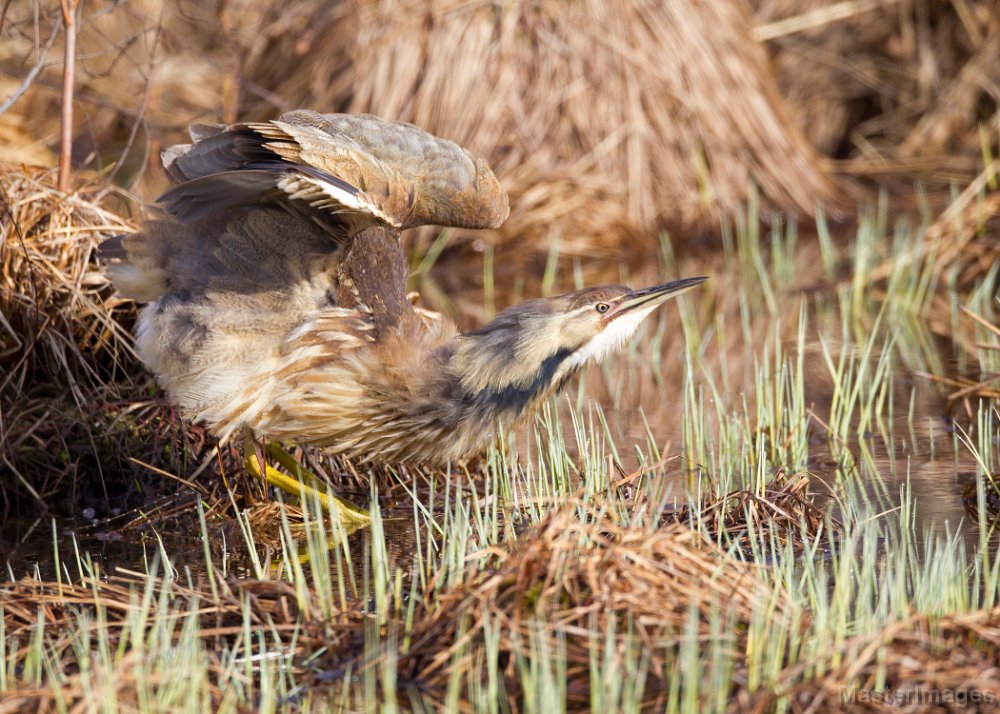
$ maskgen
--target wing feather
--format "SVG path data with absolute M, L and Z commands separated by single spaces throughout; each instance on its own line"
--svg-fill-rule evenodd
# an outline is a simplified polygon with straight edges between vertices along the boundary
M 191 222 L 234 207 L 281 200 L 305 203 L 320 215 L 346 222 L 355 231 L 374 224 L 400 228 L 431 224 L 476 228 L 499 226 L 509 211 L 506 195 L 485 163 L 452 142 L 440 139 L 408 124 L 390 122 L 368 115 L 323 115 L 307 111 L 295 111 L 270 122 L 191 127 L 193 143 L 171 147 L 161 155 L 167 172 L 176 185 L 158 199 L 182 222 Z

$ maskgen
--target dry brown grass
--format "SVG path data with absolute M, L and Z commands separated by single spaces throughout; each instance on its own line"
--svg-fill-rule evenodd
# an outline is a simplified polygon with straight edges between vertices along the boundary
M 543 622 L 543 637 L 565 637 L 570 680 L 569 695 L 571 710 L 586 705 L 589 696 L 588 665 L 593 644 L 588 633 L 599 632 L 602 648 L 612 620 L 620 637 L 631 627 L 633 637 L 643 637 L 655 659 L 650 670 L 656 673 L 646 692 L 651 703 L 664 695 L 662 676 L 667 658 L 675 654 L 693 609 L 701 613 L 700 636 L 711 637 L 706 619 L 721 607 L 734 628 L 734 646 L 755 610 L 778 596 L 762 581 L 760 568 L 730 559 L 696 532 L 676 522 L 653 530 L 624 527 L 608 514 L 592 511 L 582 519 L 575 504 L 567 504 L 521 535 L 513 546 L 479 553 L 483 568 L 469 568 L 470 578 L 438 593 L 432 581 L 419 600 L 407 651 L 398 652 L 399 689 L 415 688 L 428 702 L 443 702 L 452 670 L 483 656 L 484 627 L 500 628 L 500 658 L 510 664 L 504 672 L 508 695 L 516 698 L 519 685 L 513 662 L 516 653 L 526 653 Z M 243 596 L 249 595 L 251 622 L 277 636 L 290 636 L 296 623 L 302 626 L 293 652 L 299 677 L 311 671 L 317 676 L 315 687 L 337 679 L 336 672 L 359 672 L 390 652 L 365 653 L 365 631 L 374 624 L 365 601 L 351 601 L 348 609 L 327 617 L 318 602 L 299 597 L 294 587 L 279 580 L 219 580 L 215 595 L 204 577 L 193 585 L 169 584 L 170 600 L 178 604 L 197 602 L 201 636 L 208 645 L 240 636 L 243 630 Z M 68 645 L 71 634 L 56 625 L 75 620 L 75 612 L 100 607 L 105 614 L 102 626 L 113 644 L 129 626 L 137 589 L 157 600 L 164 581 L 121 573 L 72 583 L 39 582 L 30 578 L 0 585 L 6 636 L 23 648 L 11 656 L 19 662 L 33 647 L 31 634 L 41 616 L 48 625 L 46 648 L 58 659 L 64 657 L 70 672 L 75 654 Z M 118 671 L 75 674 L 59 689 L 26 687 L 5 693 L 6 712 L 33 711 L 60 696 L 71 705 L 86 696 L 84 677 L 93 677 L 90 687 L 114 686 L 115 699 L 124 704 L 135 701 L 132 661 L 126 654 Z M 400 634 L 405 613 L 399 611 L 382 629 Z M 794 610 L 785 612 L 791 623 Z M 324 650 L 318 659 L 308 656 Z
M 731 561 L 699 536 L 677 524 L 647 534 L 621 528 L 605 516 L 585 525 L 567 510 L 556 512 L 520 539 L 521 547 L 483 555 L 496 565 L 443 594 L 432 611 L 418 607 L 409 652 L 399 653 L 397 683 L 402 693 L 412 687 L 426 703 L 444 702 L 451 667 L 470 666 L 481 653 L 485 612 L 500 632 L 500 656 L 506 694 L 516 703 L 519 693 L 513 655 L 528 648 L 535 617 L 549 618 L 549 636 L 563 635 L 567 660 L 567 709 L 583 712 L 590 702 L 589 648 L 609 645 L 598 626 L 629 615 L 654 657 L 673 657 L 690 608 L 724 604 L 733 617 L 728 635 L 736 652 L 747 647 L 745 627 L 755 607 L 776 595 L 756 577 L 756 568 Z M 214 660 L 214 648 L 243 634 L 245 608 L 254 627 L 266 627 L 272 637 L 295 637 L 293 649 L 279 650 L 293 655 L 296 677 L 317 676 L 311 691 L 316 694 L 345 672 L 344 666 L 375 667 L 386 652 L 361 655 L 364 625 L 373 621 L 360 610 L 324 616 L 321 607 L 281 580 L 216 580 L 215 595 L 203 578 L 190 585 L 124 572 L 68 584 L 25 579 L 0 585 L 7 641 L 19 648 L 7 654 L 16 663 L 34 649 L 33 634 L 40 619 L 46 623 L 45 646 L 50 660 L 65 662 L 66 679 L 59 688 L 22 685 L 6 692 L 0 709 L 5 714 L 83 707 L 90 697 L 111 698 L 127 711 L 138 710 L 135 674 L 141 651 L 126 647 L 112 672 L 93 666 L 77 671 L 70 635 L 58 623 L 75 621 L 79 611 L 102 612 L 101 632 L 113 646 L 128 632 L 130 613 L 137 608 L 137 591 L 157 600 L 165 589 L 178 614 L 159 617 L 186 619 L 185 606 L 195 605 L 210 678 L 225 670 L 225 662 Z M 788 697 L 792 711 L 839 712 L 889 711 L 877 698 L 880 692 L 916 692 L 915 696 L 1000 696 L 1000 608 L 937 617 L 921 614 L 903 618 L 878 631 L 847 638 L 823 651 L 822 661 L 802 662 L 776 673 L 770 686 L 749 689 L 738 662 L 732 681 L 731 712 L 772 712 L 780 697 Z M 665 671 L 657 660 L 646 680 L 644 706 L 662 709 L 668 695 L 656 673 Z M 201 689 L 219 702 L 223 689 L 210 683 Z M 925 711 L 930 702 L 913 699 L 909 711 Z M 384 633 L 402 624 L 394 620 L 382 628 Z M 171 686 L 166 672 L 156 686 Z M 325 649 L 319 660 L 308 655 Z M 580 551 L 581 538 L 591 548 Z M 699 637 L 719 636 L 700 630 Z M 589 633 L 600 633 L 595 644 Z
M 914 175 L 939 187 L 970 182 L 981 166 L 981 143 L 996 146 L 1000 74 L 1000 15 L 994 2 L 974 0 L 916 3 L 881 0 L 831 3 L 820 0 L 755 0 L 758 36 L 768 41 L 782 95 L 791 113 L 808 138 L 824 154 L 838 160 L 836 169 L 908 187 Z
M 452 264 L 479 260 L 486 240 L 501 241 L 495 257 L 497 286 L 509 289 L 518 273 L 540 274 L 549 250 L 584 258 L 585 266 L 642 263 L 655 254 L 655 233 L 666 226 L 687 237 L 688 249 L 700 249 L 705 230 L 715 232 L 718 218 L 741 212 L 750 180 L 760 185 L 764 207 L 809 214 L 820 200 L 835 208 L 838 192 L 828 170 L 888 181 L 908 191 L 914 176 L 927 183 L 938 206 L 950 181 L 968 183 L 997 141 L 997 12 L 986 0 L 916 4 L 879 0 L 819 4 L 814 0 L 754 0 L 752 13 L 742 0 L 699 5 L 673 1 L 648 7 L 637 0 L 569 3 L 527 0 L 498 8 L 485 0 L 391 3 L 302 0 L 280 3 L 145 0 L 139 3 L 88 3 L 80 25 L 77 162 L 116 168 L 113 175 L 152 197 L 165 185 L 157 160 L 159 149 L 184 138 L 184 127 L 193 122 L 269 117 L 300 105 L 328 111 L 368 111 L 410 121 L 462 143 L 488 158 L 512 196 L 513 212 L 502 233 L 455 241 L 448 249 Z M 0 124 L 29 160 L 49 164 L 58 128 L 59 64 L 41 62 L 58 2 L 44 0 L 36 20 L 34 1 L 11 4 L 0 28 L 0 88 L 9 95 L 38 61 L 42 69 Z M 468 275 L 462 280 L 478 292 L 482 280 Z M 58 35 L 46 56 L 59 57 Z
M 886 260 L 870 274 L 871 279 L 878 284 L 896 272 L 928 259 L 942 279 L 952 281 L 959 292 L 967 293 L 991 279 L 993 284 L 984 286 L 995 296 L 1000 288 L 997 282 L 996 267 L 1000 257 L 1000 191 L 997 187 L 997 180 L 1000 175 L 1000 161 L 994 160 L 941 212 L 923 233 L 922 239 L 910 251 Z M 993 352 L 998 349 L 995 339 L 1000 333 L 997 326 L 962 305 L 960 309 L 966 319 L 955 323 L 953 297 L 949 291 L 939 290 L 933 295 L 931 303 L 924 310 L 929 327 L 972 359 L 977 359 L 983 351 Z M 972 401 L 977 398 L 997 399 L 1000 395 L 997 374 L 984 374 L 974 378 L 963 375 L 941 376 L 922 375 L 950 387 L 949 402 L 963 406 L 967 416 L 973 413 Z M 985 342 L 977 338 L 977 325 L 981 336 L 984 329 L 991 339 Z
M 562 237 L 564 249 L 581 255 L 612 248 L 630 234 L 650 235 L 663 226 L 709 226 L 743 206 L 750 181 L 758 183 L 769 206 L 789 212 L 811 213 L 818 202 L 834 198 L 834 185 L 819 166 L 817 154 L 787 119 L 763 47 L 751 37 L 752 18 L 741 0 L 694 6 L 676 1 L 651 6 L 635 1 L 563 3 L 533 0 L 498 8 L 491 2 L 322 3 L 300 0 L 290 3 L 149 3 L 90 6 L 80 28 L 80 103 L 87 132 L 75 150 L 80 159 L 91 149 L 105 162 L 115 161 L 133 129 L 138 127 L 130 168 L 136 170 L 189 122 L 272 116 L 279 110 L 304 106 L 330 111 L 368 111 L 414 123 L 459 142 L 488 159 L 510 193 L 514 210 L 500 237 L 534 247 Z M 24 3 L 7 18 L 8 41 L 0 63 L 16 77 L 46 35 L 46 23 L 36 29 L 29 3 Z M 55 116 L 57 66 L 44 70 L 16 109 L 26 116 Z M 39 134 L 52 135 L 56 129 L 49 120 Z
M 824 663 L 815 663 L 824 674 L 801 681 L 803 672 L 809 670 L 812 662 L 787 669 L 778 676 L 775 687 L 753 693 L 739 691 L 730 706 L 731 712 L 765 712 L 774 710 L 780 693 L 789 695 L 791 711 L 827 713 L 841 712 L 934 711 L 995 711 L 1000 698 L 1000 609 L 995 608 L 937 618 L 925 615 L 914 615 L 900 620 L 875 633 L 866 633 L 847 640 L 825 653 Z M 839 663 L 828 668 L 827 662 Z
M 982 161 L 981 141 L 996 144 L 997 24 L 994 10 L 984 2 L 915 3 L 845 3 L 865 13 L 805 30 L 771 29 L 777 86 L 742 2 L 693 5 L 672 1 L 647 9 L 637 0 L 519 3 L 499 9 L 483 1 L 419 3 L 176 3 L 148 0 L 138 3 L 86 3 L 81 32 L 78 163 L 115 167 L 106 175 L 137 184 L 148 197 L 163 184 L 159 171 L 143 173 L 190 122 L 267 116 L 298 106 L 379 113 L 416 122 L 488 156 L 512 195 L 513 211 L 495 255 L 499 287 L 521 274 L 534 292 L 549 248 L 558 240 L 562 253 L 581 257 L 588 282 L 604 279 L 623 262 L 656 279 L 648 264 L 653 233 L 664 225 L 689 227 L 741 212 L 750 179 L 760 185 L 766 207 L 807 213 L 837 192 L 814 148 L 843 160 L 836 169 L 864 176 L 973 181 L 904 262 L 935 255 L 940 271 L 953 270 L 963 291 L 982 281 L 1000 255 L 995 160 L 973 180 Z M 150 516 L 159 522 L 190 508 L 195 491 L 221 519 L 232 505 L 227 488 L 241 472 L 238 455 L 182 421 L 160 398 L 132 354 L 128 330 L 135 307 L 118 303 L 94 262 L 94 248 L 104 237 L 132 229 L 133 199 L 97 179 L 64 196 L 54 191 L 52 171 L 0 167 L 0 469 L 15 475 L 0 482 L 4 504 L 29 493 L 42 509 L 77 491 L 119 506 L 148 505 L 168 487 L 186 489 Z M 423 594 L 409 649 L 397 663 L 401 680 L 440 702 L 453 668 L 482 652 L 485 627 L 498 625 L 507 663 L 530 642 L 534 618 L 549 622 L 545 636 L 565 638 L 572 707 L 587 703 L 591 634 L 628 621 L 653 647 L 651 672 L 660 672 L 692 609 L 700 612 L 698 635 L 707 636 L 712 607 L 732 613 L 735 647 L 758 602 L 775 597 L 756 567 L 730 559 L 685 525 L 692 517 L 746 555 L 752 552 L 747 522 L 792 545 L 821 528 L 822 516 L 806 495 L 806 476 L 781 474 L 761 493 L 730 493 L 696 511 L 675 512 L 655 529 L 625 528 L 605 512 L 580 520 L 574 503 L 551 513 L 513 546 L 481 553 L 479 572 L 453 588 Z M 896 685 L 995 687 L 997 611 L 934 621 L 918 617 L 844 646 L 844 668 L 802 683 L 802 670 L 781 673 L 797 708 L 837 711 L 836 686 L 857 676 L 873 682 L 883 657 Z M 233 581 L 213 597 L 201 584 L 179 595 L 205 602 L 200 622 L 206 639 L 232 637 L 241 618 L 240 591 L 252 591 L 255 622 L 271 621 L 283 633 L 300 619 L 308 624 L 297 654 L 338 643 L 321 661 L 322 676 L 359 664 L 368 615 L 353 610 L 329 619 L 277 582 Z M 42 608 L 48 623 L 68 623 L 71 609 L 108 605 L 112 634 L 124 627 L 130 591 L 145 581 L 126 575 L 72 585 L 26 581 L 0 586 L 7 633 L 25 641 Z M 14 108 L 0 115 L 0 141 L 11 146 L 5 160 L 52 166 L 59 102 L 56 65 L 44 68 Z M 12 4 L 0 30 L 0 95 L 14 91 L 58 13 L 42 14 L 36 41 L 30 3 Z M 601 402 L 631 405 L 655 379 L 681 383 L 681 351 L 659 364 L 589 378 L 588 387 Z M 724 265 L 719 253 L 702 258 L 716 276 L 699 303 L 709 314 L 739 315 L 740 266 Z M 483 246 L 466 241 L 450 260 L 448 290 L 479 310 Z M 304 461 L 356 488 L 347 495 L 363 502 L 368 478 L 378 478 L 383 497 L 409 499 L 385 472 L 354 472 L 349 464 L 308 452 Z M 265 502 L 259 483 L 234 487 L 263 545 L 279 546 L 274 506 Z M 758 22 L 802 17 L 818 6 L 811 0 L 757 3 Z M 30 711 L 55 704 L 53 688 L 10 692 L 0 711 Z M 101 682 L 127 707 L 136 697 L 127 658 Z M 778 689 L 751 693 L 735 686 L 734 710 L 768 710 Z M 818 246 L 802 246 L 796 289 L 820 278 Z M 996 397 L 996 380 L 963 381 L 955 398 Z M 61 692 L 70 707 L 84 704 L 89 683 L 75 673 Z M 649 418 L 660 426 L 680 419 L 675 404 L 650 405 Z M 719 369 L 745 373 L 744 351 L 733 345 Z M 52 650 L 72 661 L 58 627 L 51 627 Z M 672 311 L 660 334 L 677 335 L 682 329 Z M 651 679 L 648 704 L 657 704 L 664 684 Z M 507 691 L 516 696 L 519 678 L 508 663 Z M 903 265 L 898 258 L 871 277 L 877 281 Z M 417 485 L 424 474 L 413 470 L 401 478 Z M 944 321 L 937 330 L 959 342 Z M 705 250 L 690 239 L 681 251 Z
M 90 2 L 81 21 L 76 159 L 100 166 L 120 161 L 118 175 L 129 182 L 155 164 L 159 148 L 183 138 L 183 127 L 193 122 L 267 117 L 301 105 L 329 111 L 370 111 L 415 122 L 487 155 L 513 196 L 515 209 L 502 237 L 524 239 L 532 247 L 562 235 L 565 251 L 607 253 L 636 235 L 646 238 L 659 227 L 706 225 L 741 208 L 751 178 L 772 207 L 810 214 L 817 200 L 835 197 L 827 169 L 908 185 L 915 174 L 935 187 L 971 181 L 982 161 L 983 146 L 997 147 L 1000 15 L 988 0 L 917 4 L 880 0 L 825 3 L 814 0 L 753 0 L 753 11 L 741 0 L 697 6 L 674 1 L 647 7 L 636 0 L 573 3 L 527 0 L 498 9 L 490 2 L 390 3 L 301 0 L 279 3 L 144 0 L 138 3 Z M 50 162 L 58 127 L 60 37 L 44 52 L 58 13 L 56 0 L 8 5 L 0 32 L 0 96 L 12 95 L 36 64 L 42 69 L 8 113 L 31 119 L 30 161 Z M 150 196 L 164 184 L 158 169 L 141 185 Z M 0 135 L 19 130 L 17 118 L 4 119 Z
M 974 378 L 961 375 L 948 377 L 924 375 L 949 387 L 951 391 L 948 396 L 949 403 L 961 405 L 968 416 L 975 414 L 974 401 L 980 399 L 1000 401 L 1000 373 L 986 373 Z M 1000 352 L 1000 325 L 992 324 L 984 318 L 963 306 L 961 312 L 973 326 L 977 325 L 987 333 L 989 341 L 975 341 L 969 340 L 970 344 L 963 344 L 963 348 L 974 355 L 980 351 L 995 353 Z
M 1000 255 L 1000 191 L 996 182 L 1000 176 L 1000 160 L 994 160 L 980 172 L 934 220 L 924 231 L 920 244 L 905 254 L 887 260 L 872 273 L 871 280 L 878 281 L 889 276 L 893 271 L 902 269 L 916 261 L 932 256 L 938 270 L 958 270 L 955 278 L 957 287 L 967 290 L 990 273 Z
M 54 711 L 85 711 L 96 702 L 113 702 L 123 711 L 138 712 L 149 705 L 137 698 L 136 671 L 144 652 L 134 647 L 116 662 L 112 672 L 93 665 L 80 670 L 74 663 L 70 631 L 59 624 L 72 622 L 82 610 L 103 618 L 102 626 L 111 643 L 126 645 L 130 625 L 129 614 L 137 608 L 136 593 L 149 590 L 149 595 L 169 597 L 176 603 L 204 603 L 198 612 L 202 635 L 209 646 L 204 654 L 213 659 L 211 644 L 238 636 L 244 624 L 244 599 L 249 602 L 250 620 L 256 626 L 266 625 L 276 633 L 291 634 L 300 615 L 308 622 L 316 620 L 318 610 L 297 598 L 292 586 L 277 580 L 228 582 L 220 579 L 214 594 L 201 579 L 193 587 L 155 577 L 142 577 L 127 572 L 82 579 L 78 583 L 46 582 L 26 578 L 19 581 L 0 584 L 6 638 L 12 646 L 19 646 L 9 654 L 21 663 L 31 648 L 31 634 L 41 617 L 49 626 L 46 630 L 50 651 L 57 660 L 64 659 L 67 665 L 67 680 L 57 689 L 51 686 L 25 686 L 5 692 L 0 707 L 2 714 Z M 298 650 L 320 646 L 321 639 L 305 636 Z M 218 686 L 209 686 L 210 699 L 217 705 L 224 694 Z M 175 614 L 161 613 L 168 620 L 183 617 L 184 611 L 180 606 Z M 223 666 L 215 659 L 208 667 L 216 674 Z M 170 681 L 156 681 L 157 686 L 170 686 Z
M 55 190 L 53 170 L 27 170 L 4 165 L 0 167 L 0 469 L 14 475 L 16 480 L 4 479 L 3 491 L 18 485 L 39 501 L 53 472 L 66 474 L 70 452 L 62 449 L 69 442 L 90 430 L 83 410 L 92 403 L 96 391 L 136 367 L 128 331 L 122 321 L 135 310 L 114 300 L 109 281 L 97 272 L 94 250 L 103 238 L 133 229 L 130 222 L 107 204 L 123 195 L 98 180 L 65 197 Z M 37 478 L 30 464 L 37 464 L 48 475 Z
M 155 397 L 155 388 L 133 351 L 131 331 L 136 305 L 117 299 L 94 254 L 98 245 L 108 237 L 133 230 L 132 197 L 95 176 L 66 196 L 55 189 L 55 170 L 0 165 L 0 471 L 13 477 L 0 480 L 5 511 L 15 492 L 35 499 L 35 510 L 59 504 L 61 494 L 81 493 L 103 502 L 99 514 L 112 509 L 111 500 L 123 507 L 149 496 L 136 493 L 136 475 L 154 475 L 133 456 L 174 473 L 191 474 L 215 452 L 204 430 L 185 425 L 173 409 Z
M 753 180 L 771 205 L 786 211 L 811 213 L 818 201 L 831 199 L 834 186 L 818 167 L 815 152 L 788 123 L 762 48 L 751 39 L 749 11 L 740 1 L 693 6 L 685 2 L 648 3 L 620 1 L 571 3 L 521 2 L 499 10 L 489 2 L 363 4 L 349 22 L 336 23 L 316 46 L 343 47 L 349 69 L 324 89 L 311 78 L 326 76 L 331 60 L 319 52 L 307 53 L 276 92 L 297 102 L 319 99 L 322 104 L 402 118 L 454 139 L 487 157 L 512 196 L 512 221 L 500 230 L 506 239 L 547 240 L 561 234 L 569 251 L 581 253 L 613 243 L 623 226 L 649 234 L 665 224 L 690 226 L 738 211 Z
M 25 170 L 0 164 L 0 354 L 3 377 L 0 390 L 17 397 L 44 383 L 59 385 L 58 390 L 67 390 L 77 403 L 83 403 L 88 389 L 109 380 L 109 376 L 134 360 L 130 337 L 123 323 L 134 311 L 134 307 L 115 299 L 109 280 L 99 271 L 94 253 L 99 243 L 110 236 L 134 230 L 134 224 L 122 214 L 121 205 L 111 207 L 114 199 L 131 200 L 128 196 L 98 179 L 66 196 L 55 190 L 52 170 Z
M 824 511 L 815 503 L 815 497 L 808 493 L 811 480 L 807 474 L 778 473 L 760 492 L 740 490 L 731 493 L 709 496 L 710 500 L 693 511 L 689 506 L 668 515 L 669 520 L 679 523 L 697 522 L 712 538 L 725 538 L 728 544 L 736 546 L 748 559 L 752 559 L 754 550 L 750 535 L 760 528 L 766 529 L 775 542 L 790 543 L 797 554 L 801 552 L 806 538 L 816 539 L 824 527 Z

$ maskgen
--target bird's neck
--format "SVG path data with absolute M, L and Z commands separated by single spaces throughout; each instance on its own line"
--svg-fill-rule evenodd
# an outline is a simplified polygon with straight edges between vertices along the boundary
M 565 382 L 569 375 L 560 375 L 560 368 L 572 352 L 567 349 L 560 349 L 543 359 L 536 365 L 523 365 L 528 369 L 499 371 L 487 378 L 474 379 L 466 372 L 467 364 L 453 358 L 450 374 L 454 390 L 466 412 L 466 418 L 482 417 L 497 423 L 510 423 L 530 414 L 539 402 L 558 390 Z
M 459 336 L 435 352 L 422 371 L 422 378 L 413 381 L 412 398 L 400 406 L 403 420 L 433 425 L 436 434 L 431 435 L 427 448 L 435 448 L 439 451 L 426 457 L 432 460 L 457 460 L 469 457 L 485 449 L 496 437 L 498 432 L 510 427 L 533 413 L 542 402 L 558 390 L 573 373 L 561 369 L 572 351 L 559 349 L 534 363 L 526 364 L 516 360 L 509 363 L 476 352 L 476 344 L 469 344 L 467 337 Z

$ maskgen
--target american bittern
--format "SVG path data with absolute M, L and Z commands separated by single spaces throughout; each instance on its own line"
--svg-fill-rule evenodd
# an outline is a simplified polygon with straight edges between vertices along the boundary
M 406 124 L 388 122 L 372 116 L 324 115 L 296 110 L 270 122 L 192 129 L 193 144 L 174 147 L 164 153 L 165 168 L 177 185 L 160 198 L 170 216 L 149 222 L 105 251 L 121 261 L 108 267 L 120 294 L 146 303 L 137 326 L 138 352 L 171 397 L 192 420 L 207 423 L 220 438 L 243 432 L 271 440 L 317 445 L 352 458 L 387 462 L 460 460 L 484 449 L 498 431 L 528 414 L 586 364 L 619 348 L 657 305 L 704 280 L 698 277 L 636 291 L 615 284 L 518 304 L 479 329 L 460 334 L 442 317 L 415 307 L 406 294 L 408 268 L 399 240 L 399 230 L 427 223 L 472 228 L 497 227 L 508 215 L 507 197 L 487 165 L 456 145 Z M 300 484 L 265 466 L 264 477 L 297 493 Z M 275 447 L 273 454 L 295 472 L 293 459 Z M 260 465 L 250 449 L 247 464 L 259 474 Z

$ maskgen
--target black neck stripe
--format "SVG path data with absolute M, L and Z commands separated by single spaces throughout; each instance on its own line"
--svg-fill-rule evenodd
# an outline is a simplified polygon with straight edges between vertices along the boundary
M 485 411 L 492 410 L 499 412 L 513 412 L 513 416 L 524 411 L 533 401 L 550 387 L 560 388 L 563 384 L 554 385 L 553 381 L 559 367 L 574 351 L 567 348 L 562 348 L 545 359 L 531 382 L 527 386 L 509 385 L 499 388 L 488 387 L 471 395 L 471 400 L 477 410 Z

